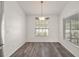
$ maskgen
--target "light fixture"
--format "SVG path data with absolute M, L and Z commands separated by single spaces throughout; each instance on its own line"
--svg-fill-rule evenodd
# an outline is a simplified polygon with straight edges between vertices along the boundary
M 43 5 L 44 1 L 41 1 L 41 16 L 40 17 L 36 17 L 37 20 L 46 20 L 50 18 L 48 17 L 44 17 L 43 12 Z

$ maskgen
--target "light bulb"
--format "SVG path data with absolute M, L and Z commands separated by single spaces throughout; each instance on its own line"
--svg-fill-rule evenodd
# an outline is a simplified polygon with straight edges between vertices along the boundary
M 39 17 L 39 20 L 45 20 L 45 17 Z

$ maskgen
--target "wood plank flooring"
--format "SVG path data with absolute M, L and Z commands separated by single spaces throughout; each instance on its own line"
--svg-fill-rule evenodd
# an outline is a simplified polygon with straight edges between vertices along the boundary
M 57 42 L 28 42 L 26 43 L 13 54 L 12 53 L 11 57 L 74 57 L 70 52 L 59 43 Z

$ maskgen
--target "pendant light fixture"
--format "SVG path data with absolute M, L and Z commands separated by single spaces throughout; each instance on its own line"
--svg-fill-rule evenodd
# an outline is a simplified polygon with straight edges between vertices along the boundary
M 46 20 L 50 18 L 48 17 L 44 17 L 43 12 L 43 5 L 44 1 L 39 2 L 41 3 L 41 16 L 40 17 L 36 17 L 37 20 Z

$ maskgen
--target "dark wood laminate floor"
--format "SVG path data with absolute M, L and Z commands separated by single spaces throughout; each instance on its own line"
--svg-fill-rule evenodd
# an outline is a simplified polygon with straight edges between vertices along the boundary
M 74 57 L 70 52 L 59 43 L 57 42 L 28 42 L 26 43 L 20 48 L 12 55 L 10 56 L 13 57 Z

